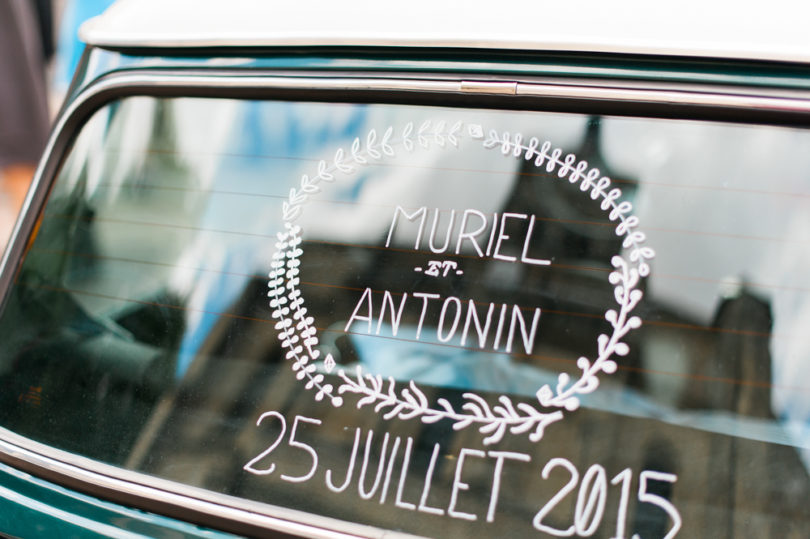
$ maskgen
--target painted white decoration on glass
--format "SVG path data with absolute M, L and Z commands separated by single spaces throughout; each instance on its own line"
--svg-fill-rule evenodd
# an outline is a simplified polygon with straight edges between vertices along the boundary
M 483 148 L 500 152 L 504 158 L 523 159 L 569 183 L 596 202 L 615 227 L 615 234 L 622 238 L 623 253 L 616 253 L 611 260 L 613 269 L 608 276 L 617 306 L 606 311 L 604 317 L 612 328 L 612 333 L 598 335 L 596 359 L 581 356 L 577 361 L 579 378 L 560 372 L 555 388 L 545 384 L 536 391 L 536 403 L 514 402 L 508 395 L 499 395 L 497 405 L 491 405 L 477 393 L 467 392 L 462 395 L 464 403 L 458 408 L 442 397 L 432 404 L 413 379 L 401 389 L 392 377 L 386 378 L 358 367 L 352 372 L 337 369 L 339 384 L 336 389 L 315 366 L 320 354 L 314 319 L 308 312 L 300 290 L 299 266 L 302 253 L 302 227 L 293 223 L 301 214 L 308 200 L 320 192 L 322 182 L 335 182 L 337 176 L 355 174 L 359 168 L 394 156 L 400 147 L 409 152 L 435 147 L 458 148 L 465 140 L 462 122 L 426 121 L 419 126 L 409 123 L 398 131 L 389 126 L 380 137 L 376 130 L 371 130 L 364 139 L 355 138 L 348 151 L 339 148 L 331 160 L 321 160 L 314 175 L 302 175 L 299 188 L 292 188 L 282 206 L 285 230 L 278 234 L 268 285 L 273 318 L 287 359 L 306 389 L 315 391 L 315 400 L 327 398 L 335 408 L 344 405 L 344 395 L 355 394 L 357 407 L 371 406 L 386 419 L 418 419 L 427 424 L 449 419 L 456 430 L 474 427 L 484 436 L 483 443 L 487 445 L 500 441 L 507 432 L 517 435 L 526 434 L 534 443 L 542 439 L 546 427 L 580 407 L 579 397 L 591 393 L 598 387 L 600 373 L 613 374 L 618 368 L 613 356 L 627 356 L 630 347 L 623 340 L 628 332 L 641 326 L 641 319 L 631 314 L 643 296 L 638 281 L 649 274 L 654 251 L 644 244 L 645 238 L 629 201 L 621 200 L 622 191 L 586 162 L 534 137 L 527 140 L 520 134 L 500 133 L 477 124 L 467 125 L 468 144 L 481 144 Z M 501 233 L 495 234 L 495 225 L 485 252 L 476 242 L 474 246 L 479 255 L 515 262 L 516 257 L 498 256 L 506 219 L 529 219 L 528 215 L 504 213 L 501 217 Z M 430 260 L 425 266 L 412 269 L 437 278 L 464 273 L 456 264 L 443 260 Z M 531 322 L 513 317 L 509 347 L 517 324 L 525 345 L 532 340 L 540 309 Z M 409 215 L 397 206 L 388 242 L 399 212 L 412 219 L 421 212 L 422 224 L 428 208 L 422 208 Z M 528 258 L 525 246 L 520 262 L 548 266 L 549 260 Z M 331 355 L 322 360 L 326 373 L 334 371 L 336 364 Z M 444 309 L 452 302 L 460 314 L 462 301 L 445 297 Z M 602 507 L 598 496 L 586 502 L 589 515 L 593 506 Z M 435 254 L 451 249 L 449 238 L 444 247 L 429 246 Z M 482 212 L 466 209 L 461 218 L 465 220 Z M 463 223 L 456 250 L 465 236 Z M 602 477 L 588 478 L 601 487 Z M 527 235 L 531 236 L 534 219 L 532 215 Z M 501 310 L 502 320 L 508 311 L 505 303 Z M 458 313 L 451 329 L 457 330 Z M 396 308 L 391 299 L 391 313 Z M 588 531 L 587 523 L 579 526 Z

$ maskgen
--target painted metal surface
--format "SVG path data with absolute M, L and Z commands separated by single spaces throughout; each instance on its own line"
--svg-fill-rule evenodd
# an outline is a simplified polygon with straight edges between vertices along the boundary
M 348 4 L 310 0 L 282 4 L 251 0 L 238 0 L 225 4 L 213 1 L 181 0 L 166 3 L 160 0 L 123 0 L 83 27 L 80 36 L 91 45 L 112 46 L 198 47 L 293 46 L 435 47 L 475 49 L 570 51 L 771 60 L 798 62 L 810 62 L 810 41 L 804 23 L 809 8 L 784 0 L 769 3 L 767 9 L 755 11 L 730 0 L 705 3 L 695 0 L 664 5 L 637 0 L 592 3 L 509 0 L 470 7 L 460 2 L 433 2 L 429 0 L 389 3 L 360 0 Z M 194 24 L 187 24 L 192 15 Z
M 100 500 L 68 489 L 25 473 L 4 464 L 0 464 L 0 528 L 5 533 L 20 537 L 74 537 L 78 538 L 117 537 L 123 538 L 160 537 L 223 539 L 237 537 L 233 535 L 207 529 L 147 512 L 129 508 Z
M 34 476 L 42 475 L 67 486 L 88 489 L 98 496 L 86 496 L 58 486 L 66 492 L 94 501 L 113 500 L 119 504 L 108 504 L 112 507 L 138 507 L 154 513 L 165 514 L 180 520 L 165 519 L 167 523 L 184 521 L 205 523 L 213 528 L 221 526 L 241 534 L 280 537 L 309 537 L 321 539 L 354 539 L 360 537 L 387 537 L 393 539 L 413 536 L 380 530 L 367 526 L 341 522 L 317 515 L 228 496 L 113 466 L 47 446 L 0 428 L 0 465 L 31 481 L 43 481 Z M 18 509 L 42 501 L 32 498 L 17 501 Z M 0 492 L 0 498 L 12 498 L 22 491 L 10 489 Z M 0 519 L 0 533 L 10 533 L 10 527 Z M 39 513 L 31 513 L 35 522 Z M 80 517 L 94 518 L 79 512 Z

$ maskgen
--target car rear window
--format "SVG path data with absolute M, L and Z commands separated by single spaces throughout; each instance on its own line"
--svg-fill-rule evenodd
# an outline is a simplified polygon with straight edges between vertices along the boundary
M 427 536 L 690 537 L 805 537 L 810 529 L 810 361 L 810 180 L 810 133 L 800 128 L 579 114 L 418 106 L 135 96 L 105 104 L 82 126 L 58 170 L 16 273 L 0 313 L 0 426 L 49 446 L 133 471 L 261 503 L 300 510 L 350 523 Z

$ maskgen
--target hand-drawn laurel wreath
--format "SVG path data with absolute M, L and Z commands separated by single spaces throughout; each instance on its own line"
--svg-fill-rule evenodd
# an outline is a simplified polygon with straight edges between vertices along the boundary
M 282 207 L 285 230 L 278 235 L 268 283 L 270 304 L 281 344 L 298 380 L 306 379 L 305 388 L 316 390 L 315 399 L 320 402 L 326 396 L 334 407 L 341 407 L 344 402 L 342 395 L 349 393 L 358 394 L 357 409 L 374 403 L 374 412 L 383 412 L 383 419 L 419 419 L 426 424 L 446 419 L 454 422 L 453 429 L 459 430 L 474 424 L 488 445 L 500 441 L 507 430 L 513 434 L 529 433 L 529 439 L 535 443 L 541 439 L 547 426 L 563 418 L 563 411 L 575 411 L 580 405 L 579 397 L 595 390 L 599 384 L 598 373 L 615 373 L 618 364 L 610 357 L 627 355 L 630 347 L 622 340 L 628 332 L 641 326 L 641 318 L 629 315 L 644 295 L 637 287 L 640 278 L 649 275 L 649 263 L 655 252 L 644 244 L 646 235 L 638 230 L 639 220 L 633 215 L 631 202 L 620 201 L 621 189 L 611 186 L 611 180 L 572 154 L 563 155 L 563 151 L 533 137 L 525 142 L 521 135 L 491 131 L 486 135 L 480 124 L 467 125 L 470 138 L 482 141 L 484 149 L 499 149 L 504 156 L 534 160 L 534 165 L 567 180 L 600 204 L 610 221 L 617 222 L 615 233 L 621 237 L 629 260 L 617 255 L 610 260 L 614 269 L 609 275 L 618 309 L 608 309 L 604 316 L 613 328 L 611 335 L 601 334 L 597 340 L 598 355 L 594 362 L 583 356 L 576 361 L 581 374 L 575 381 L 566 373 L 559 374 L 555 390 L 546 384 L 535 393 L 542 411 L 525 402 L 514 404 L 506 394 L 498 397 L 499 404 L 491 406 L 479 395 L 469 392 L 463 394 L 464 403 L 458 410 L 444 398 L 438 398 L 433 408 L 424 393 L 412 380 L 399 391 L 394 378 L 364 372 L 359 365 L 351 375 L 340 368 L 336 374 L 342 380 L 336 392 L 313 362 L 319 358 L 318 339 L 313 317 L 309 316 L 300 289 L 299 269 L 302 250 L 301 227 L 293 224 L 308 199 L 321 191 L 320 182 L 334 182 L 336 174 L 351 175 L 357 168 L 395 155 L 395 147 L 401 146 L 410 152 L 418 148 L 457 146 L 462 135 L 462 123 L 432 122 L 428 119 L 416 129 L 412 122 L 404 126 L 398 139 L 393 141 L 394 129 L 390 125 L 379 139 L 373 128 L 364 139 L 355 138 L 348 152 L 338 149 L 331 161 L 320 160 L 315 176 L 302 175 L 299 189 L 292 188 Z M 329 354 L 324 361 L 326 371 L 330 373 L 336 364 Z

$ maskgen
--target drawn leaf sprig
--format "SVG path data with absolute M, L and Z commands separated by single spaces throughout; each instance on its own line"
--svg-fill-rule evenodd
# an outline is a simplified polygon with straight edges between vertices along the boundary
M 460 430 L 474 424 L 479 432 L 485 436 L 483 443 L 487 445 L 499 442 L 507 432 L 522 434 L 532 431 L 529 436 L 533 442 L 542 438 L 546 426 L 562 418 L 561 411 L 541 412 L 527 403 L 514 404 L 508 396 L 502 395 L 498 398 L 499 404 L 492 406 L 479 395 L 469 392 L 462 394 L 464 402 L 458 411 L 444 398 L 437 399 L 438 408 L 432 408 L 426 395 L 411 379 L 405 387 L 398 389 L 396 382 L 392 377 L 384 379 L 379 375 L 364 372 L 358 365 L 352 375 L 341 369 L 337 374 L 344 381 L 337 390 L 341 394 L 352 393 L 359 396 L 355 407 L 359 409 L 370 405 L 387 420 L 397 418 L 403 420 L 418 419 L 425 423 L 434 423 L 444 419 L 452 421 L 454 430 Z

